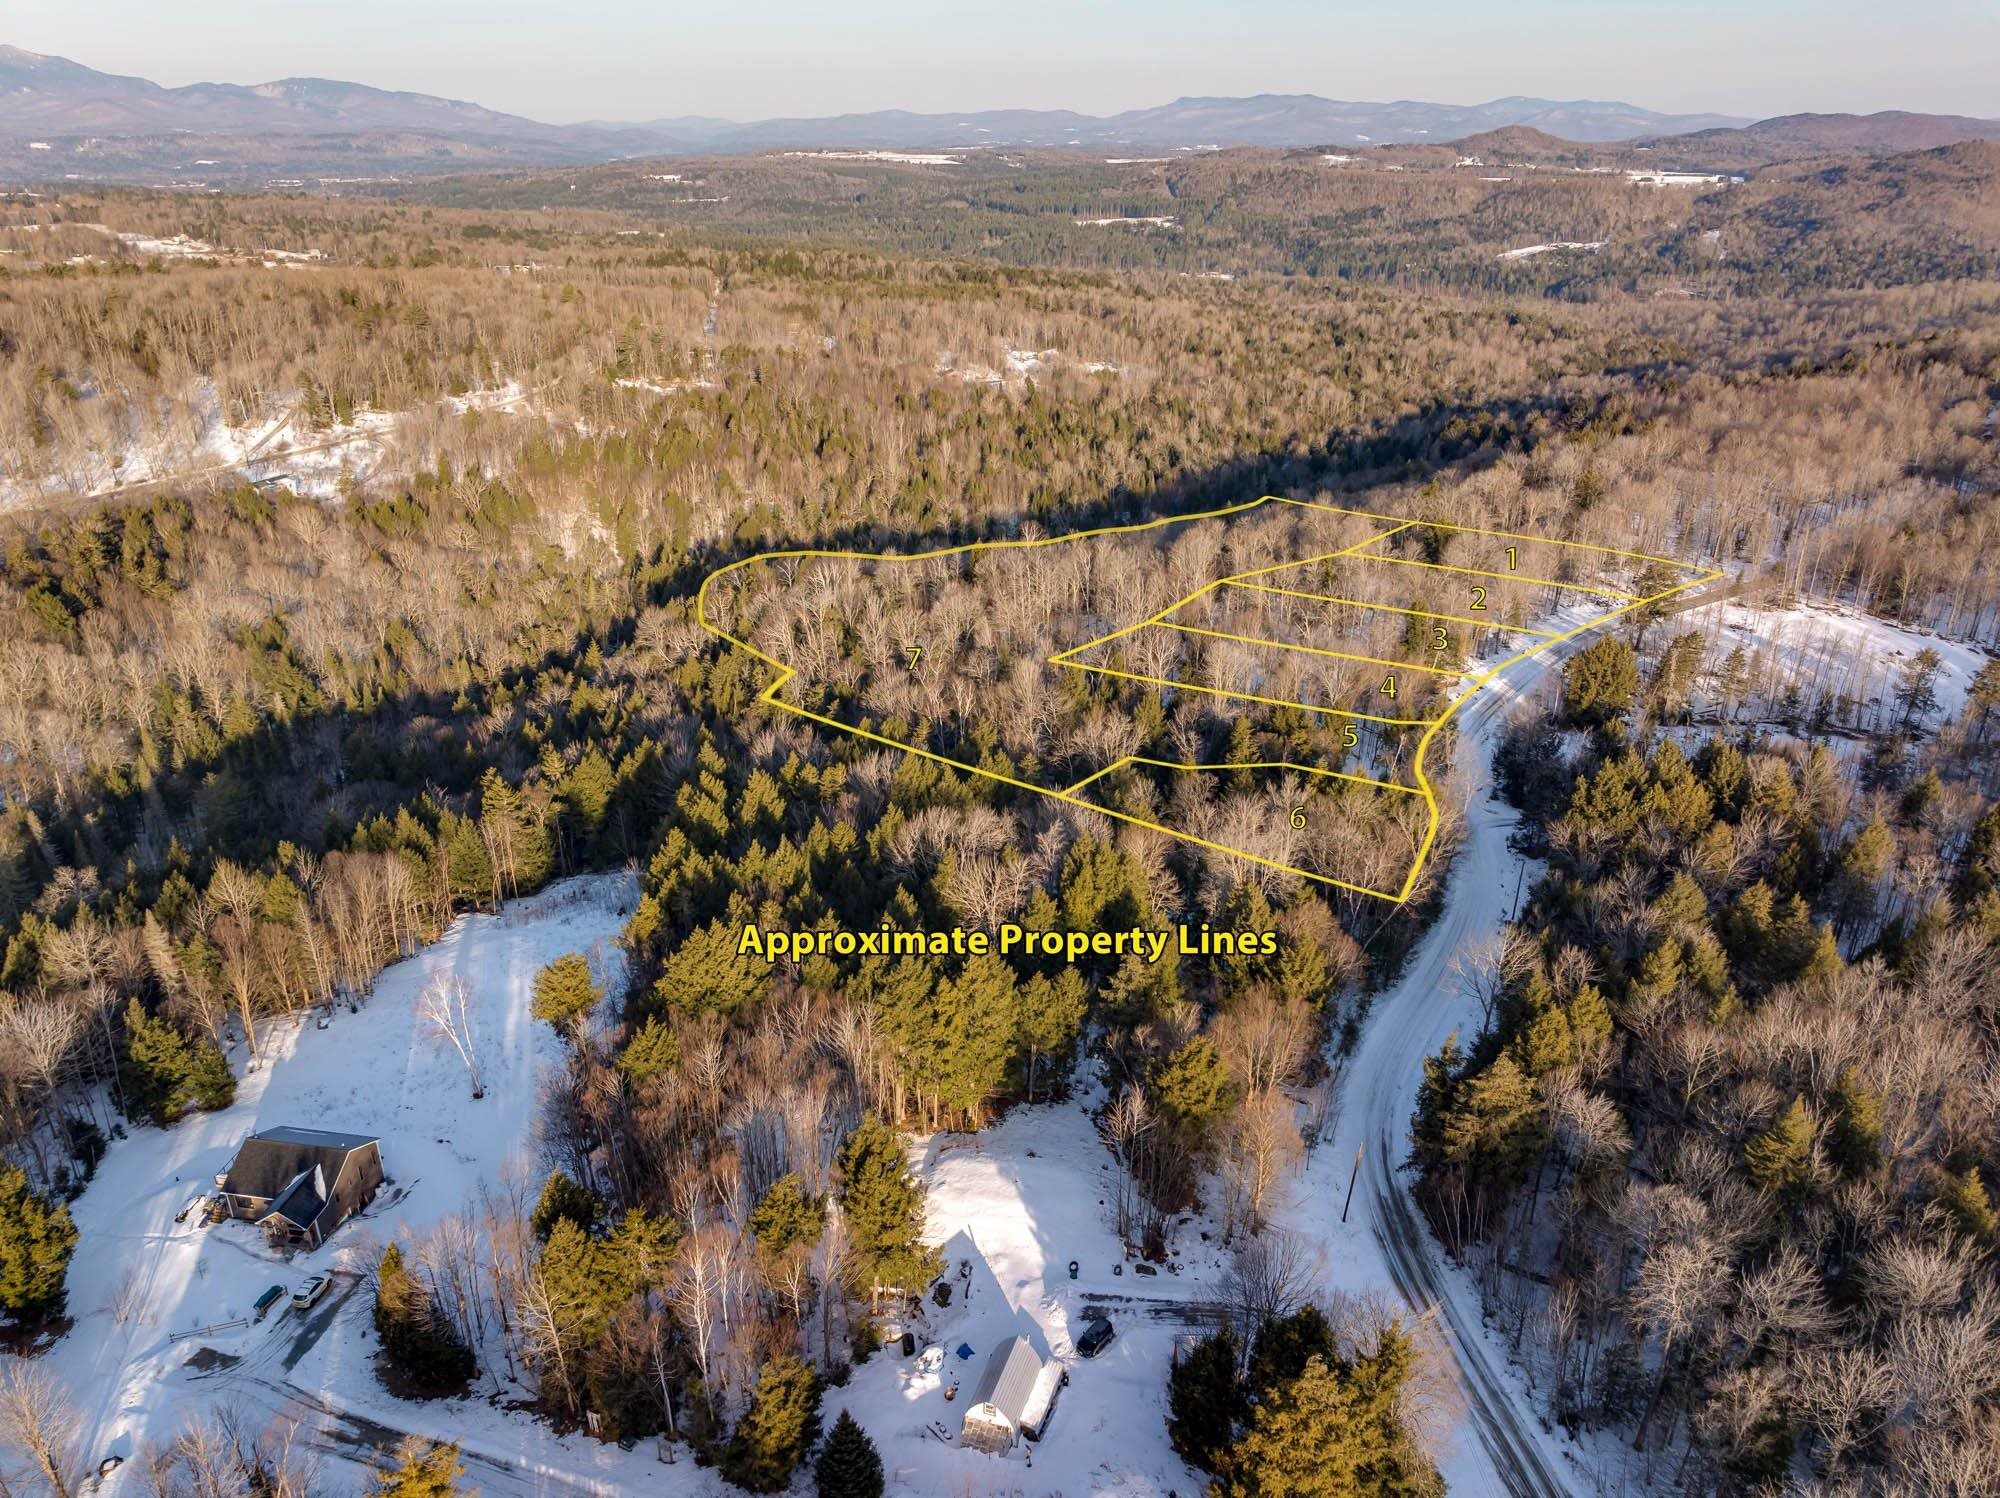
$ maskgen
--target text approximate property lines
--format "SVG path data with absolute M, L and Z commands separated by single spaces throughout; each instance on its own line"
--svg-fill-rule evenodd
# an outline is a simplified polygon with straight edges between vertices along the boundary
M 1452 700 L 1439 718 L 1431 720 L 1392 719 L 1148 677 L 1107 667 L 1085 666 L 1065 659 L 1094 645 L 1105 643 L 1155 623 L 1214 589 L 1231 584 L 1259 588 L 1247 579 L 1356 553 L 1400 531 L 1423 524 L 1463 533 L 1510 537 L 1510 533 L 1388 516 L 1266 495 L 1259 499 L 1205 511 L 1124 525 L 1101 526 L 1061 536 L 968 543 L 901 555 L 815 548 L 759 553 L 727 564 L 707 576 L 696 594 L 696 621 L 712 635 L 751 654 L 778 672 L 776 677 L 755 700 L 820 725 L 1021 790 L 1028 791 L 1257 865 L 1398 904 L 1410 899 L 1439 835 L 1441 816 L 1437 795 L 1426 773 L 1426 757 L 1431 743 L 1458 709 L 1508 666 L 1597 628 L 1615 618 L 1720 578 L 1723 573 L 1645 554 L 1527 535 L 1511 538 L 1579 548 L 1696 571 L 1701 575 L 1645 598 L 1601 588 L 1520 577 L 1518 573 L 1485 573 L 1470 569 L 1375 556 L 1366 559 L 1490 577 L 1542 583 L 1547 586 L 1590 592 L 1626 601 L 1620 606 L 1560 634 L 1516 630 L 1542 636 L 1542 642 L 1467 681 L 1467 689 Z M 1082 799 L 1074 791 L 1098 777 L 1091 776 L 1071 787 L 1056 791 L 989 769 L 964 764 L 939 753 L 848 724 L 781 700 L 779 693 L 799 672 L 711 621 L 707 614 L 711 586 L 731 573 L 758 562 L 814 558 L 874 562 L 920 561 L 961 553 L 1058 545 L 1102 534 L 1143 532 L 1182 522 L 1239 515 L 1271 502 L 1282 502 L 1395 524 L 1343 550 L 1218 579 L 1144 620 L 1048 658 L 1050 664 L 1127 679 L 1149 685 L 1196 692 L 1236 700 L 1252 701 L 1393 726 L 1422 728 L 1410 769 L 1419 783 L 1414 788 L 1290 764 L 1264 766 L 1351 780 L 1421 796 L 1426 804 L 1427 823 L 1406 876 L 1397 892 L 1378 890 L 1289 865 Z M 1154 762 L 1175 769 L 1206 767 Z M 1287 648 L 1279 641 L 1255 641 Z

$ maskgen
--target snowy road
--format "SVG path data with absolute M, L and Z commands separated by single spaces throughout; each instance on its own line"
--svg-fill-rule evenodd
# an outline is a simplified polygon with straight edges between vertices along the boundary
M 1595 638 L 1589 635 L 1523 662 L 1520 669 L 1481 688 L 1456 718 L 1460 750 L 1473 786 L 1463 845 L 1452 862 L 1443 910 L 1410 959 L 1398 984 L 1375 999 L 1356 1050 L 1344 1068 L 1339 1117 L 1330 1144 L 1317 1153 L 1294 1220 L 1334 1254 L 1332 1273 L 1342 1289 L 1362 1293 L 1390 1290 L 1419 1315 L 1429 1315 L 1450 1350 L 1465 1415 L 1457 1448 L 1441 1458 L 1452 1494 L 1528 1498 L 1590 1492 L 1593 1484 L 1569 1442 L 1536 1412 L 1501 1343 L 1484 1326 L 1477 1292 L 1460 1271 L 1444 1259 L 1397 1169 L 1403 1158 L 1424 1058 L 1435 1053 L 1454 1031 L 1468 1040 L 1480 1027 L 1476 1006 L 1459 992 L 1449 970 L 1453 956 L 1510 920 L 1524 876 L 1523 861 L 1508 845 L 1519 818 L 1489 790 L 1493 748 L 1513 708 L 1553 680 L 1566 654 Z M 1348 1223 L 1339 1223 L 1328 1204 L 1342 1201 L 1357 1150 L 1362 1161 Z M 1690 599 L 1667 612 L 1712 606 L 1737 591 L 1729 587 Z
M 1444 1263 L 1399 1174 L 1424 1057 L 1435 1053 L 1454 1030 L 1469 1039 L 1479 1018 L 1457 991 L 1448 969 L 1454 954 L 1498 928 L 1511 916 L 1523 868 L 1507 842 L 1518 821 L 1511 809 L 1486 792 L 1493 744 L 1516 702 L 1560 666 L 1553 650 L 1524 664 L 1527 670 L 1485 686 L 1458 716 L 1460 751 L 1474 774 L 1465 841 L 1453 862 L 1443 910 L 1411 958 L 1398 985 L 1376 998 L 1356 1051 L 1345 1067 L 1338 1125 L 1326 1157 L 1344 1176 L 1359 1149 L 1362 1163 L 1349 1223 L 1339 1228 L 1336 1252 L 1355 1254 L 1340 1266 L 1345 1288 L 1382 1289 L 1382 1279 L 1418 1314 L 1429 1312 L 1451 1351 L 1473 1443 L 1463 1441 L 1443 1464 L 1451 1493 L 1471 1495 L 1558 1495 L 1585 1490 L 1580 1473 L 1567 1464 L 1560 1435 L 1548 1434 L 1520 1391 L 1502 1350 L 1484 1334 L 1476 1294 L 1455 1268 Z M 1340 1201 L 1345 1189 L 1320 1201 Z

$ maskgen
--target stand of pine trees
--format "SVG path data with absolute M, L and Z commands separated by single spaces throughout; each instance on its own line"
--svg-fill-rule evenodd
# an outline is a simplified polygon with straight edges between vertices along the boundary
M 1310 1305 L 1288 1316 L 1268 1319 L 1258 1328 L 1246 1362 L 1235 1334 L 1226 1328 L 1203 1339 L 1181 1356 L 1170 1376 L 1168 1430 L 1177 1451 L 1192 1465 L 1215 1476 L 1211 1491 L 1223 1498 L 1425 1498 L 1443 1493 L 1442 1479 L 1402 1423 L 1401 1404 L 1415 1365 L 1415 1349 L 1398 1322 L 1382 1325 L 1368 1349 L 1343 1347 L 1324 1313 Z
M 374 1322 L 384 1357 L 407 1391 L 429 1396 L 452 1393 L 464 1388 L 476 1370 L 474 1354 L 428 1291 L 406 1267 L 400 1247 L 392 1242 L 385 1250 L 377 1268 Z
M 79 1236 L 66 1205 L 51 1201 L 32 1189 L 25 1171 L 15 1165 L 0 1166 L 0 1310 L 21 1323 L 34 1325 L 61 1314 L 65 1306 L 67 1268 Z
M 119 1077 L 128 1111 L 163 1127 L 173 1124 L 189 1109 L 212 1111 L 229 1106 L 235 1099 L 236 1081 L 222 1050 L 209 1041 L 187 1039 L 171 1021 L 149 1017 L 135 998 L 126 1009 L 124 1042 Z

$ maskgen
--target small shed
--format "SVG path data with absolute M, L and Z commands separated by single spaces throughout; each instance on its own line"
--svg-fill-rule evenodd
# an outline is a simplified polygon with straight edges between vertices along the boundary
M 226 1171 L 216 1177 L 218 1203 L 226 1215 L 259 1223 L 275 1245 L 300 1244 L 315 1248 L 340 1222 L 369 1205 L 384 1178 L 376 1137 L 280 1126 L 246 1138 Z
M 962 1421 L 960 1441 L 963 1446 L 995 1454 L 1008 1452 L 1023 1434 L 1039 1434 L 1028 1429 L 1027 1419 L 1032 1404 L 1042 1403 L 1041 1418 L 1046 1418 L 1046 1398 L 1039 1399 L 1045 1363 L 1026 1336 L 1014 1335 L 995 1347 L 976 1386 Z

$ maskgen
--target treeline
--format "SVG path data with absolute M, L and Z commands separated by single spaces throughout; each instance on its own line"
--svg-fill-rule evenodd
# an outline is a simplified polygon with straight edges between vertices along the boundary
M 1992 1437 L 1996 1217 L 1989 1194 L 2000 1160 L 1990 1101 L 2000 806 L 1909 760 L 1844 758 L 1829 745 L 1713 732 L 1690 757 L 1667 732 L 1630 729 L 1643 671 L 1616 639 L 1571 662 L 1562 715 L 1591 736 L 1582 757 L 1549 754 L 1551 725 L 1528 719 L 1502 763 L 1502 784 L 1529 807 L 1548 869 L 1516 927 L 1462 965 L 1487 1024 L 1430 1062 L 1411 1133 L 1419 1195 L 1442 1238 L 1474 1266 L 1515 1347 L 1526 1349 L 1564 1423 L 1622 1429 L 1660 1479 L 1705 1490 L 1767 1491 L 1806 1468 L 1836 1491 L 1974 1494 L 1994 1487 L 2000 1456 Z

